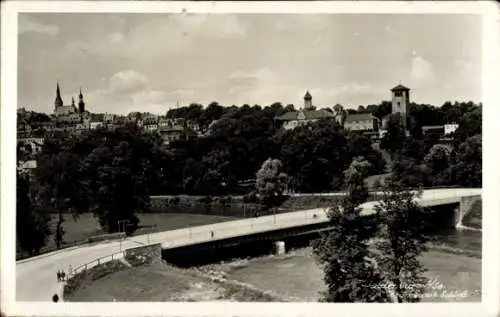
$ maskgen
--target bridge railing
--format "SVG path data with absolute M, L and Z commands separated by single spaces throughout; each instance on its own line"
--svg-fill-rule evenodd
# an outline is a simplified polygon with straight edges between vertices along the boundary
M 80 273 L 100 264 L 104 263 L 123 258 L 125 253 L 125 251 L 119 251 L 121 252 L 116 252 L 93 260 L 84 264 L 78 266 L 74 268 L 69 272 L 68 272 L 70 277 L 78 273 Z
M 294 212 L 293 214 L 281 214 L 269 215 L 223 223 L 190 228 L 179 231 L 169 237 L 161 236 L 154 237 L 147 241 L 156 241 L 159 243 L 165 243 L 166 247 L 173 247 L 192 244 L 194 243 L 205 242 L 238 236 L 241 231 L 247 234 L 252 234 L 274 230 L 285 229 L 299 225 L 306 225 L 324 222 L 328 219 L 327 212 L 327 208 L 318 208 L 318 209 Z M 165 239 L 169 239 L 174 240 L 174 236 L 177 243 L 170 245 Z

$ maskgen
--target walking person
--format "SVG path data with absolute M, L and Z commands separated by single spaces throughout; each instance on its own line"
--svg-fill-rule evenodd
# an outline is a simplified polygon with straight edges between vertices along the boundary
M 61 274 L 59 269 L 57 272 L 57 281 L 60 282 L 61 278 Z
M 58 302 L 59 298 L 60 297 L 56 294 L 55 293 L 52 297 L 53 302 L 56 302 L 54 303 Z
M 61 273 L 62 281 L 65 281 L 66 273 L 65 275 L 64 269 Z

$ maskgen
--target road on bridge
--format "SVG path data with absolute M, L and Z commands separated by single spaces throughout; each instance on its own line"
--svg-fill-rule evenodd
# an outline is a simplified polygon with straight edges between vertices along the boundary
M 324 209 L 311 209 L 313 210 L 300 211 L 261 217 L 238 220 L 216 224 L 182 229 L 132 237 L 122 241 L 104 242 L 98 244 L 68 248 L 16 262 L 16 301 L 51 301 L 52 295 L 56 293 L 61 294 L 61 288 L 57 282 L 56 273 L 60 268 L 67 271 L 69 266 L 75 268 L 81 265 L 122 250 L 150 243 L 162 243 L 163 247 L 187 245 L 205 241 L 245 235 L 254 233 L 287 228 L 327 221 L 327 217 Z M 448 200 L 452 201 L 464 196 L 481 195 L 481 189 L 437 189 L 424 191 L 421 197 L 416 200 L 425 205 L 429 205 L 434 201 L 443 204 Z M 368 214 L 373 213 L 373 207 L 376 202 L 368 202 L 363 205 L 363 213 Z

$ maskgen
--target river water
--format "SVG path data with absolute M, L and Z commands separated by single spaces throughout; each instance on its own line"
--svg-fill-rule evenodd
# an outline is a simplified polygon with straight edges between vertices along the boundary
M 481 300 L 481 261 L 482 235 L 481 231 L 450 229 L 437 233 L 433 244 L 440 248 L 432 248 L 422 256 L 422 262 L 428 271 L 424 274 L 431 280 L 421 300 L 425 302 L 468 302 Z M 322 279 L 322 272 L 313 257 L 311 247 L 292 251 L 282 256 L 268 256 L 219 265 L 218 269 L 225 272 L 228 279 L 240 281 L 277 294 L 289 300 L 296 301 L 317 301 L 324 286 Z

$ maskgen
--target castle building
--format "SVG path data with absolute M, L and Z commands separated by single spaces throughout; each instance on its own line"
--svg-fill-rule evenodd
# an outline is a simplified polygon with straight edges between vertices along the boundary
M 331 118 L 335 116 L 333 114 L 323 109 L 315 110 L 312 101 L 312 97 L 308 90 L 304 97 L 304 106 L 302 110 L 288 112 L 276 118 L 277 121 L 283 123 L 283 128 L 287 129 L 287 130 L 296 128 L 296 127 L 325 118 Z

